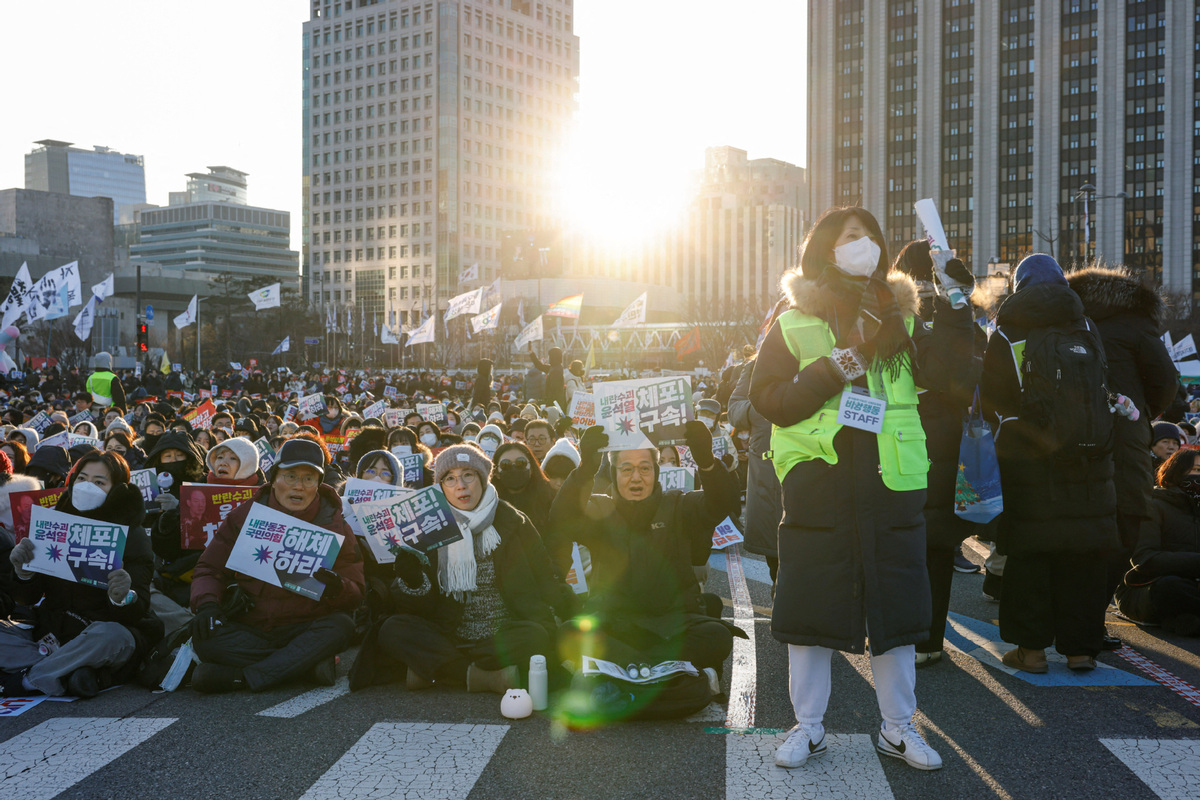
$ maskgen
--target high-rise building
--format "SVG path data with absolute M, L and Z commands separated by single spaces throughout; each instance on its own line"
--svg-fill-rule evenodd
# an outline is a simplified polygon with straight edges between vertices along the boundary
M 414 323 L 423 310 L 441 307 L 456 292 L 460 266 L 479 263 L 481 284 L 494 279 L 500 270 L 500 247 L 506 232 L 553 229 L 557 224 L 551 191 L 556 152 L 575 106 L 579 43 L 573 32 L 573 0 L 312 0 L 310 19 L 303 26 L 303 214 L 301 256 L 308 294 L 315 305 L 357 306 L 359 314 L 397 312 L 399 322 Z
M 1029 252 L 1048 252 L 1070 264 L 1095 259 L 1137 267 L 1168 287 L 1200 298 L 1200 228 L 1193 222 L 1200 211 L 1200 115 L 1194 102 L 1200 18 L 1195 0 L 1125 2 L 1089 0 L 937 0 L 835 0 L 810 4 L 808 66 L 808 157 L 810 196 L 814 215 L 833 205 L 862 205 L 880 218 L 892 251 L 923 233 L 911 206 L 927 196 L 937 201 L 950 243 L 982 275 L 990 262 L 1014 263 Z
M 34 143 L 40 146 L 25 155 L 25 189 L 68 194 L 80 197 L 110 197 L 113 201 L 113 223 L 118 223 L 123 207 L 146 203 L 146 197 L 143 156 L 119 153 L 107 147 L 97 146 L 90 150 L 71 147 L 72 143 L 46 139 Z
M 187 186 L 184 192 L 169 192 L 169 206 L 205 202 L 226 202 L 244 206 L 248 203 L 247 188 L 247 173 L 225 166 L 210 166 L 207 173 L 189 173 Z

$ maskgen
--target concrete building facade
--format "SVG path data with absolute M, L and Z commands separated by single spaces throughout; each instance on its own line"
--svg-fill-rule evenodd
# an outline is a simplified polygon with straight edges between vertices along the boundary
M 1196 49 L 1200 44 L 1200 15 L 1195 0 L 1104 2 L 1097 0 L 943 0 L 837 0 L 809 5 L 809 186 L 814 214 L 832 206 L 862 204 L 881 220 L 891 252 L 923 233 L 911 207 L 918 198 L 935 198 L 950 242 L 978 274 L 986 274 L 988 262 L 1014 263 L 1030 252 L 1050 252 L 1067 264 L 1097 260 L 1132 265 L 1167 287 L 1200 298 L 1200 230 L 1194 221 L 1199 212 L 1200 118 L 1195 98 Z
M 117 223 L 124 208 L 146 202 L 144 165 L 142 156 L 120 153 L 106 147 L 97 146 L 90 150 L 71 147 L 72 143 L 47 139 L 34 143 L 40 146 L 25 155 L 25 189 L 74 195 L 80 197 L 107 197 L 113 200 L 113 224 Z

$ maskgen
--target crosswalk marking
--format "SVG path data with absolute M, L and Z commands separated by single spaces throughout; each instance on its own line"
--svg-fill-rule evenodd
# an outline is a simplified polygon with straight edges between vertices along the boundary
M 786 732 L 776 735 L 741 735 L 731 734 L 726 736 L 726 799 L 731 800 L 797 800 L 801 798 L 871 798 L 875 800 L 889 800 L 894 797 L 880 762 L 872 737 L 866 734 L 826 734 L 827 752 L 794 769 L 783 769 L 774 764 L 775 751 L 787 738 Z
M 308 691 L 268 708 L 258 712 L 258 716 L 282 718 L 293 718 L 349 693 L 349 679 L 345 676 L 338 678 L 333 686 L 323 687 Z
M 772 582 L 769 567 L 765 561 L 743 557 L 741 561 L 744 574 L 747 580 L 770 586 Z M 713 569 L 724 572 L 728 572 L 727 559 L 724 551 L 710 553 L 708 566 Z
M 456 800 L 467 796 L 508 731 L 508 725 L 475 724 L 379 723 L 372 726 L 364 736 L 339 759 L 303 796 L 300 800 L 362 800 L 385 797 L 394 800 Z
M 754 726 L 756 705 L 757 677 L 756 648 L 756 622 L 742 567 L 743 561 L 740 556 L 740 545 L 734 544 L 726 551 L 729 583 L 733 605 L 734 622 L 745 632 L 748 638 L 734 637 L 733 643 L 729 698 L 726 726 L 733 728 L 748 728 Z
M 1133 772 L 1162 800 L 1192 800 L 1200 796 L 1200 740 L 1134 739 L 1100 739 L 1101 743 L 1128 767 Z
M 2 782 L 3 796 L 23 800 L 49 800 L 82 780 L 176 721 L 172 718 L 105 718 L 67 717 L 48 720 L 0 744 L 0 778 Z

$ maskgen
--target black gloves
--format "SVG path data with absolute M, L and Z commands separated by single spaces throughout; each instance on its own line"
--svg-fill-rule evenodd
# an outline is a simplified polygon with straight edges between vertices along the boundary
M 975 280 L 974 276 L 961 260 L 957 258 L 952 258 L 946 263 L 945 272 L 948 277 L 965 287 L 973 287 Z
M 414 589 L 418 588 L 422 585 L 424 577 L 424 568 L 430 564 L 428 557 L 409 545 L 402 545 L 394 549 L 395 559 L 393 570 L 396 577 L 404 582 L 409 588 Z
M 197 610 L 195 615 L 190 624 L 193 637 L 198 640 L 205 640 L 214 635 L 226 622 L 223 612 L 219 603 L 209 601 L 202 604 Z
M 706 470 L 712 467 L 715 462 L 713 451 L 713 440 L 712 435 L 706 424 L 698 420 L 691 420 L 686 423 L 685 430 L 685 440 L 694 461 L 699 469 Z
M 331 600 L 335 599 L 342 593 L 343 587 L 343 583 L 341 578 L 337 573 L 323 567 L 315 572 L 313 577 L 326 586 L 325 590 L 322 595 L 322 599 L 327 599 Z
M 600 453 L 600 449 L 609 445 L 609 438 L 600 425 L 590 427 L 586 430 L 580 440 L 581 469 L 588 475 L 594 475 L 599 468 L 602 457 Z

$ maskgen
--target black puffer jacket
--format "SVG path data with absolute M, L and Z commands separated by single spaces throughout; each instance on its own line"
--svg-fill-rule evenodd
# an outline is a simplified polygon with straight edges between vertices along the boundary
M 779 481 L 771 458 L 771 423 L 753 408 L 749 395 L 755 360 L 750 360 L 742 366 L 740 374 L 729 398 L 728 413 L 730 421 L 737 429 L 749 431 L 745 526 L 745 547 L 749 552 L 774 558 L 778 556 L 777 534 L 782 512 Z
M 1070 287 L 1080 296 L 1086 314 L 1098 325 L 1107 356 L 1109 390 L 1130 397 L 1140 410 L 1140 419 L 1135 423 L 1123 417 L 1114 418 L 1114 462 L 1118 509 L 1121 513 L 1142 517 L 1147 516 L 1148 489 L 1152 484 L 1150 447 L 1151 421 L 1168 409 L 1179 388 L 1178 374 L 1164 344 L 1159 338 L 1164 322 L 1165 304 L 1157 292 L 1126 272 L 1116 269 L 1090 268 L 1067 275 Z
M 565 393 L 565 386 L 563 360 L 563 351 L 557 347 L 552 347 L 549 352 L 549 362 L 545 363 L 540 360 L 535 353 L 531 353 L 536 367 L 545 374 L 545 382 L 541 397 L 546 405 L 557 402 L 563 411 L 567 411 L 567 399 Z M 538 399 L 527 392 L 526 400 L 533 400 Z
M 998 330 L 988 342 L 982 377 L 982 398 L 985 415 L 995 431 L 1005 510 L 998 523 L 997 546 L 1002 554 L 1061 552 L 1093 553 L 1116 548 L 1119 544 L 1116 526 L 1116 492 L 1113 482 L 1112 454 L 1085 461 L 1058 462 L 1051 456 L 1038 456 L 1042 441 L 1040 431 L 1020 419 L 1021 387 L 1010 342 L 1024 341 L 1033 330 L 1053 325 L 1083 321 L 1083 305 L 1076 293 L 1063 283 L 1043 283 L 1026 287 L 1006 299 L 997 313 Z
M 1134 567 L 1116 591 L 1118 606 L 1123 614 L 1139 622 L 1161 622 L 1150 600 L 1150 586 L 1159 578 L 1171 576 L 1200 580 L 1200 503 L 1176 487 L 1161 487 L 1153 489 L 1148 518 L 1142 525 L 1132 560 Z

